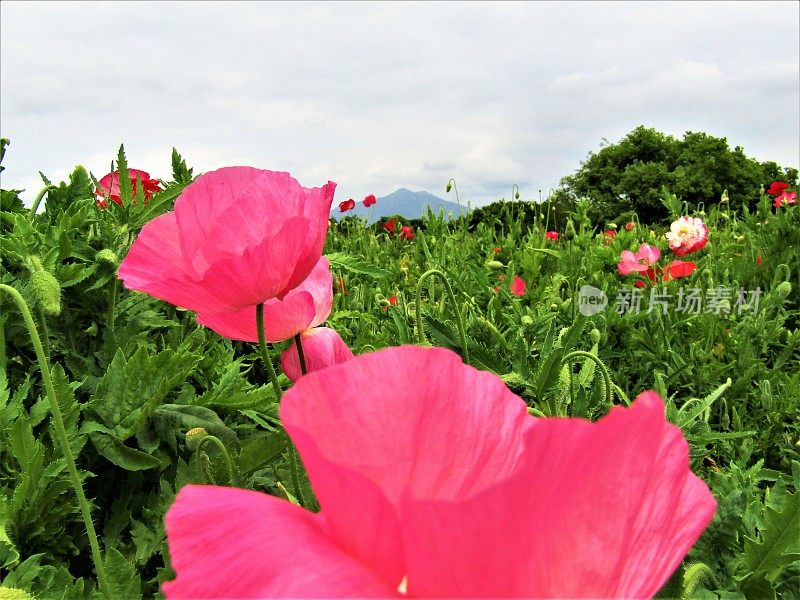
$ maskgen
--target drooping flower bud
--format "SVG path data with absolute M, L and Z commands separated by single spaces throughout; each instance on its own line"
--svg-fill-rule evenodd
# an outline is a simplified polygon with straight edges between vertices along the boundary
M 187 446 L 190 450 L 194 452 L 197 448 L 199 443 L 202 439 L 208 435 L 208 433 L 206 429 L 202 427 L 196 427 L 191 429 L 186 432 L 186 440 Z
M 599 343 L 601 338 L 601 334 L 599 330 L 595 328 L 591 330 L 590 335 L 593 344 L 597 344 Z
M 30 259 L 31 268 L 32 272 L 28 283 L 30 295 L 36 308 L 40 309 L 46 315 L 56 316 L 61 313 L 60 296 L 60 285 L 57 279 L 49 272 L 44 268 L 39 258 L 33 255 Z
M 776 289 L 776 293 L 780 299 L 785 299 L 788 297 L 791 292 L 792 288 L 790 281 L 783 281 L 778 285 Z
M 451 181 L 448 181 L 446 188 L 446 193 L 448 193 L 450 192 L 452 188 L 452 184 Z
M 95 255 L 95 261 L 103 272 L 109 273 L 114 271 L 118 265 L 118 256 L 111 249 L 101 249 Z

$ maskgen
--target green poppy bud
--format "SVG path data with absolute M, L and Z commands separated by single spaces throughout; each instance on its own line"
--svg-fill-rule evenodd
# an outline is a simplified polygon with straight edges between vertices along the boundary
M 197 448 L 199 443 L 202 439 L 208 435 L 208 433 L 206 429 L 202 427 L 197 427 L 191 429 L 186 432 L 186 440 L 187 446 L 190 450 L 194 452 Z
M 520 196 L 520 194 L 518 190 L 515 194 L 515 199 L 519 200 Z
M 448 193 L 451 191 L 452 187 L 452 184 L 449 180 L 446 187 L 446 193 Z
M 95 254 L 95 260 L 104 270 L 113 271 L 118 265 L 118 257 L 111 249 L 102 249 Z
M 533 319 L 532 317 L 528 315 L 524 315 L 523 317 L 522 315 L 521 321 L 523 325 L 532 325 L 533 323 Z
M 776 287 L 776 292 L 779 298 L 784 299 L 788 297 L 791 292 L 792 288 L 790 281 L 783 281 Z
M 611 223 L 608 225 L 608 229 L 615 230 L 618 228 L 617 224 L 615 223 Z
M 41 309 L 43 313 L 47 315 L 56 316 L 61 313 L 60 296 L 60 285 L 58 281 L 52 274 L 45 270 L 37 270 L 31 274 L 29 281 L 29 291 L 35 307 Z
M 552 303 L 550 306 L 550 310 L 553 312 L 557 312 L 559 309 L 559 305 L 555 303 Z
M 574 239 L 576 237 L 576 233 L 573 221 L 570 218 L 567 222 L 565 229 L 564 234 L 565 239 L 570 240 Z
M 493 270 L 501 270 L 505 268 L 505 266 L 502 262 L 494 260 L 486 262 L 486 266 Z
M 595 328 L 591 330 L 590 335 L 591 340 L 593 344 L 599 344 L 601 338 L 601 334 L 599 330 Z

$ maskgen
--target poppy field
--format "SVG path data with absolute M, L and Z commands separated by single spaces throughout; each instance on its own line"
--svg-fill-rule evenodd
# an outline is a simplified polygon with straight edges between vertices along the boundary
M 110 173 L 98 180 L 78 166 L 66 182 L 46 181 L 32 208 L 23 206 L 16 190 L 2 190 L 0 225 L 0 599 L 81 599 L 317 597 L 800 598 L 800 210 L 794 181 L 766 184 L 756 209 L 732 209 L 727 195 L 711 207 L 694 207 L 665 192 L 668 223 L 621 222 L 592 225 L 588 200 L 560 215 L 546 202 L 502 201 L 481 209 L 481 218 L 452 218 L 430 209 L 420 220 L 387 217 L 372 225 L 346 215 L 357 201 L 335 197 L 335 182 L 298 182 L 291 174 L 235 166 L 197 175 L 175 151 L 170 176 L 129 168 L 122 148 Z M 372 210 L 381 204 L 371 193 L 360 202 Z

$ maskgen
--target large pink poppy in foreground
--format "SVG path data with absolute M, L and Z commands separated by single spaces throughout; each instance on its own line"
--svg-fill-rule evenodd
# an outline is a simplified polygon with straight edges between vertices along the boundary
M 175 580 L 163 585 L 167 598 L 348 597 L 482 597 L 648 597 L 658 591 L 711 520 L 716 504 L 706 485 L 690 471 L 687 443 L 679 429 L 665 421 L 663 401 L 653 392 L 642 393 L 629 408 L 615 408 L 596 424 L 578 419 L 536 419 L 527 415 L 525 404 L 494 375 L 465 366 L 457 355 L 445 349 L 404 346 L 368 354 L 301 378 L 284 396 L 280 415 L 303 460 L 322 509 L 317 515 L 266 494 L 232 488 L 190 485 L 183 488 L 165 518 Z
M 245 167 L 228 167 L 202 175 L 185 189 L 176 202 L 174 211 L 161 215 L 145 225 L 119 268 L 119 275 L 127 288 L 141 291 L 181 307 L 199 312 L 218 313 L 236 312 L 275 297 L 279 298 L 300 284 L 309 274 L 319 259 L 327 232 L 328 220 L 336 183 L 329 182 L 321 188 L 305 189 L 288 174 Z

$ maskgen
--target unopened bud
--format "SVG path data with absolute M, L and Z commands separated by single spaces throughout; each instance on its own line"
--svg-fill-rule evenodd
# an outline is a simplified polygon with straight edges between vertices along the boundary
M 784 299 L 788 297 L 791 292 L 792 288 L 790 281 L 783 281 L 776 287 L 776 292 L 779 298 Z
M 597 344 L 600 342 L 601 336 L 601 335 L 600 331 L 596 328 L 595 328 L 591 330 L 590 335 L 591 340 L 593 344 Z
M 528 315 L 524 315 L 523 317 L 522 315 L 521 321 L 523 325 L 532 325 L 533 323 L 533 319 L 532 317 Z
M 576 233 L 573 221 L 570 218 L 567 222 L 564 233 L 565 240 L 572 240 L 576 237 Z
M 448 193 L 451 191 L 452 187 L 452 183 L 449 181 L 447 184 L 446 189 L 446 193 Z
M 486 263 L 487 267 L 493 270 L 500 270 L 505 268 L 505 266 L 502 262 L 494 260 L 491 260 Z
M 198 427 L 190 429 L 186 433 L 186 439 L 187 447 L 194 452 L 197 448 L 199 443 L 202 439 L 208 435 L 208 433 L 206 429 L 202 427 Z
M 616 223 L 610 223 L 608 226 L 609 229 L 616 230 L 618 227 Z
M 549 308 L 553 312 L 557 312 L 559 309 L 559 305 L 555 303 L 552 303 Z
M 118 257 L 111 249 L 102 249 L 95 254 L 95 260 L 102 269 L 108 272 L 115 270 L 118 264 Z
M 60 285 L 58 281 L 52 274 L 45 270 L 37 270 L 31 274 L 29 281 L 29 292 L 35 306 L 40 309 L 47 315 L 56 316 L 61 313 L 60 296 Z
M 729 202 L 729 198 L 728 194 L 727 189 L 723 191 L 720 201 L 720 203 L 727 203 Z
M 92 337 L 96 336 L 98 332 L 98 327 L 96 323 L 92 322 L 90 326 L 84 330 L 86 334 Z

